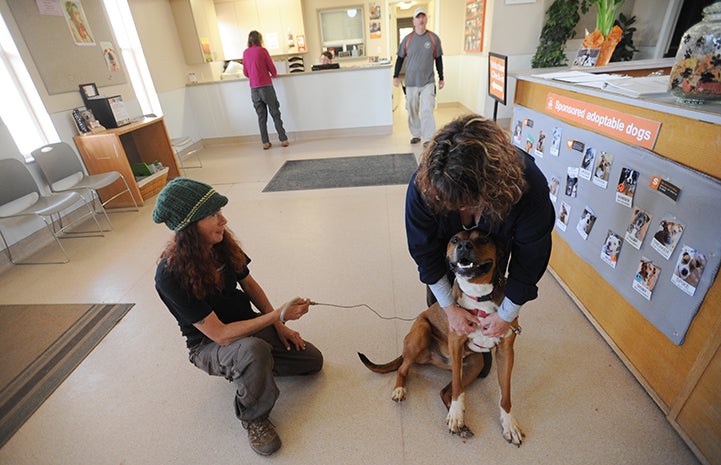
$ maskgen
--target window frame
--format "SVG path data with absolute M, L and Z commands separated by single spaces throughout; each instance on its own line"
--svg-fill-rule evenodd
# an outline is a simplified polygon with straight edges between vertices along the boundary
M 333 8 L 319 9 L 318 14 L 319 34 L 321 43 L 322 51 L 331 49 L 337 59 L 357 58 L 366 56 L 367 41 L 366 26 L 366 13 L 364 4 L 358 4 L 340 8 L 338 7 Z M 331 14 L 346 13 L 354 8 L 357 12 L 356 17 L 360 24 L 361 37 L 355 37 L 346 36 L 338 40 L 326 40 L 324 28 L 324 14 Z M 353 50 L 358 51 L 353 56 Z

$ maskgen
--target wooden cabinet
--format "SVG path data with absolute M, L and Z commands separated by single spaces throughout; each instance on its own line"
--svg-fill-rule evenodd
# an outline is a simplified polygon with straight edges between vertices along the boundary
M 74 140 L 83 159 L 89 174 L 96 174 L 111 171 L 118 171 L 124 176 L 136 201 L 140 205 L 157 193 L 157 189 L 152 193 L 141 190 L 134 177 L 131 167 L 133 163 L 150 163 L 158 161 L 168 168 L 167 180 L 180 176 L 180 169 L 163 118 L 159 117 L 147 118 L 119 128 L 76 136 Z M 99 191 L 101 200 L 110 198 L 121 190 L 117 183 Z M 108 203 L 108 208 L 131 207 L 132 203 L 125 195 Z
M 264 36 L 264 45 L 271 55 L 299 54 L 297 36 L 305 34 L 301 4 L 300 0 L 236 0 L 220 2 L 215 5 L 218 21 L 222 26 L 220 34 L 224 45 L 227 49 L 227 58 L 241 58 L 243 50 L 247 47 L 247 38 L 250 30 L 258 30 Z
M 213 0 L 171 0 L 171 6 L 186 63 L 191 64 L 201 64 L 214 61 L 220 61 L 224 59 L 223 49 L 218 26 L 218 21 Z

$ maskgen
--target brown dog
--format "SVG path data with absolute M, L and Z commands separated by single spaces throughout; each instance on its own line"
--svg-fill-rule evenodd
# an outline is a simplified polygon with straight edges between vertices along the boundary
M 396 382 L 391 398 L 395 401 L 403 401 L 406 396 L 406 379 L 410 368 L 414 363 L 429 364 L 452 370 L 452 381 L 440 391 L 441 399 L 448 410 L 446 421 L 450 432 L 469 438 L 473 434 L 464 422 L 464 388 L 480 375 L 484 365 L 482 353 L 496 347 L 497 373 L 501 392 L 500 413 L 504 439 L 518 446 L 522 443 L 523 434 L 511 413 L 511 373 L 514 361 L 513 343 L 520 330 L 517 319 L 512 324 L 512 329 L 503 338 L 494 338 L 481 335 L 480 327 L 469 335 L 460 335 L 450 330 L 446 314 L 440 306 L 436 303 L 419 315 L 405 338 L 402 355 L 389 363 L 378 365 L 372 362 L 364 354 L 358 354 L 365 366 L 374 372 L 385 373 L 398 370 Z M 504 296 L 502 280 L 496 270 L 500 255 L 493 241 L 479 231 L 462 231 L 453 236 L 448 243 L 446 256 L 450 268 L 455 274 L 453 297 L 460 306 L 482 318 L 496 311 Z

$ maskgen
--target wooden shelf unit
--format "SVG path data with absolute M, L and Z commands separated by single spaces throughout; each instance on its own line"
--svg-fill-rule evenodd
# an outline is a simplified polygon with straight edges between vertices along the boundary
M 163 117 L 144 117 L 143 119 L 121 127 L 100 132 L 76 136 L 74 140 L 90 174 L 97 174 L 112 171 L 118 171 L 124 176 L 137 203 L 141 205 L 153 195 L 144 198 L 138 185 L 135 180 L 131 167 L 133 163 L 150 163 L 158 161 L 168 168 L 168 180 L 180 176 L 180 169 Z M 125 195 L 114 200 L 107 205 L 108 208 L 132 207 L 132 201 Z M 121 190 L 117 183 L 99 191 L 101 200 L 110 198 Z

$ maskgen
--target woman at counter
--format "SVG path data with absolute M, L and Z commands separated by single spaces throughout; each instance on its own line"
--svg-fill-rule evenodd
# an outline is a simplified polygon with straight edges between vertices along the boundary
M 281 117 L 280 106 L 271 79 L 277 77 L 277 70 L 267 50 L 263 46 L 263 40 L 260 32 L 254 30 L 249 33 L 248 40 L 248 47 L 243 54 L 243 74 L 248 77 L 251 89 L 251 98 L 258 117 L 258 123 L 261 135 L 263 149 L 267 150 L 272 146 L 267 131 L 267 117 L 269 111 L 272 116 L 277 133 L 282 146 L 286 148 L 289 144 Z

